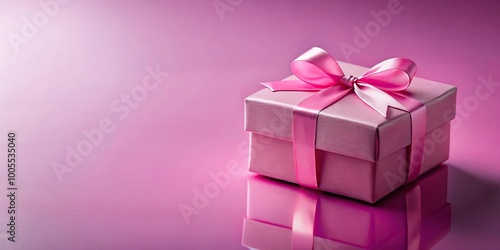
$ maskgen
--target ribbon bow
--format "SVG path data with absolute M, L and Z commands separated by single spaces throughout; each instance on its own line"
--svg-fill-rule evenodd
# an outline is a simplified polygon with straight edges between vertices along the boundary
M 321 110 L 331 105 L 341 99 L 353 90 L 360 99 L 383 116 L 387 118 L 388 106 L 410 112 L 412 119 L 412 142 L 409 173 L 408 171 L 407 182 L 414 180 L 420 172 L 422 157 L 422 147 L 415 147 L 416 144 L 422 145 L 425 138 L 425 106 L 420 102 L 413 100 L 402 103 L 389 94 L 404 90 L 409 86 L 416 72 L 416 64 L 409 59 L 399 58 L 388 59 L 376 65 L 359 77 L 344 74 L 336 60 L 321 48 L 313 47 L 293 61 L 291 65 L 292 71 L 300 80 L 287 80 L 261 83 L 272 91 L 309 91 L 318 92 L 301 101 L 293 111 L 293 145 L 296 176 L 299 184 L 309 187 L 318 188 L 318 183 L 316 173 L 315 146 L 317 118 Z

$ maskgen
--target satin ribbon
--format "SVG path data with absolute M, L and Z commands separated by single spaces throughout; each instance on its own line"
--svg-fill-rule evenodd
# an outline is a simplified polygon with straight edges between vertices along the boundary
M 302 189 L 298 191 L 298 196 L 296 200 L 293 216 L 292 228 L 291 249 L 296 250 L 311 249 L 314 244 L 314 228 L 317 206 L 318 198 L 318 194 L 307 190 Z
M 291 249 L 297 250 L 310 249 L 314 249 L 314 228 L 319 194 L 303 189 L 299 190 L 294 209 L 292 226 Z M 406 249 L 411 250 L 420 250 L 421 232 L 422 200 L 420 184 L 417 184 L 408 189 L 405 195 L 407 234 L 407 240 Z
M 410 112 L 412 127 L 412 132 L 410 152 L 410 166 L 408 170 L 407 183 L 412 181 L 420 174 L 423 152 L 423 144 L 425 136 L 425 117 L 426 113 L 425 106 L 421 103 L 399 94 L 396 92 L 404 90 L 409 86 L 416 72 L 416 64 L 409 59 L 399 58 L 388 59 L 376 65 L 359 77 L 345 75 L 334 58 L 321 48 L 314 47 L 303 54 L 293 61 L 291 65 L 292 71 L 299 80 L 287 80 L 261 83 L 272 91 L 309 91 L 316 92 L 299 103 L 294 109 L 293 113 L 292 132 L 295 168 L 297 180 L 300 185 L 317 189 L 318 183 L 315 152 L 317 119 L 320 111 L 341 99 L 352 91 L 364 102 L 383 116 L 387 118 L 388 106 Z
M 416 185 L 407 192 L 405 196 L 407 215 L 407 228 L 408 232 L 407 237 L 407 250 L 420 250 L 421 233 L 421 229 L 422 227 L 421 223 L 422 205 L 421 190 L 420 185 Z

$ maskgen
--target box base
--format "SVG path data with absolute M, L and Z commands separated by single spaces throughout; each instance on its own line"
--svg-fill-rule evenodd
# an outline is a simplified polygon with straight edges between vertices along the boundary
M 375 162 L 368 161 L 320 150 L 316 150 L 318 182 L 318 189 L 340 195 L 372 203 L 376 202 L 399 187 L 405 184 L 409 162 L 409 147 L 398 150 L 386 157 Z M 249 171 L 270 177 L 290 182 L 297 183 L 295 173 L 292 142 L 282 140 L 254 133 L 250 135 L 250 148 Z M 450 121 L 427 133 L 424 148 L 424 155 L 420 175 L 447 160 L 449 156 L 450 128 Z

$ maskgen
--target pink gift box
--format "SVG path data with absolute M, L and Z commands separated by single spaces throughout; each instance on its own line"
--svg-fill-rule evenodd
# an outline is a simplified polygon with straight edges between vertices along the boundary
M 409 165 L 409 149 L 411 142 L 411 119 L 409 113 L 401 110 L 390 108 L 388 118 L 382 116 L 363 102 L 354 93 L 350 93 L 335 103 L 322 110 L 319 115 L 317 122 L 316 147 L 316 156 L 318 176 L 318 189 L 373 203 L 405 184 Z M 292 138 L 292 113 L 295 105 L 314 93 L 301 91 L 286 91 L 272 92 L 268 89 L 263 89 L 245 98 L 245 130 L 251 132 L 249 171 L 294 183 L 298 183 L 295 173 Z M 449 149 L 450 122 L 455 116 L 456 87 L 449 85 L 415 77 L 409 88 L 401 93 L 424 104 L 426 108 L 426 137 L 422 164 L 419 174 L 422 174 L 448 159 Z M 360 75 L 368 69 L 347 63 L 338 62 L 344 71 L 354 75 Z M 293 76 L 286 79 L 297 79 Z
M 298 237 L 293 228 L 296 218 L 309 216 L 296 211 L 301 211 L 301 206 L 311 206 L 305 202 L 299 202 L 299 196 L 306 194 L 316 199 L 316 203 L 312 237 L 309 245 L 304 247 L 310 249 L 429 249 L 449 233 L 451 222 L 451 207 L 447 200 L 447 169 L 446 165 L 441 165 L 419 178 L 410 185 L 395 192 L 379 202 L 373 205 L 320 192 L 257 176 L 248 178 L 248 194 L 247 213 L 244 220 L 242 244 L 252 249 L 291 249 L 293 244 L 293 237 Z

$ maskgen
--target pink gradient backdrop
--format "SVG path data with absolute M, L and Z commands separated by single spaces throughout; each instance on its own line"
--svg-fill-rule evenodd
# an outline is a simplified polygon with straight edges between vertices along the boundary
M 500 6 L 496 1 L 411 1 L 401 0 L 402 12 L 391 16 L 391 20 L 359 53 L 347 58 L 339 47 L 342 42 L 353 44 L 356 27 L 364 28 L 367 23 L 374 20 L 369 11 L 386 9 L 389 0 L 371 1 L 243 1 L 219 17 L 212 0 L 194 1 L 71 1 L 59 5 L 59 9 L 36 34 L 16 50 L 9 41 L 9 33 L 21 34 L 24 17 L 30 19 L 43 9 L 38 1 L 1 1 L 0 6 L 0 141 L 9 129 L 18 131 L 18 212 L 17 243 L 6 241 L 7 205 L 6 190 L 0 198 L 0 249 L 103 249 L 144 248 L 241 249 L 241 233 L 246 204 L 247 153 L 245 149 L 248 136 L 243 130 L 243 98 L 261 88 L 258 82 L 280 79 L 290 73 L 289 64 L 296 56 L 313 46 L 323 47 L 338 59 L 368 67 L 384 59 L 397 56 L 411 58 L 419 65 L 417 76 L 458 86 L 458 104 L 470 107 L 459 112 L 452 130 L 450 165 L 449 200 L 452 205 L 452 230 L 438 245 L 435 249 L 492 249 L 498 245 L 500 197 L 499 140 L 500 117 L 497 108 L 500 104 L 500 86 L 495 87 L 489 97 L 478 101 L 475 108 L 465 102 L 475 101 L 480 76 L 499 82 Z M 109 118 L 115 127 L 88 156 L 59 182 L 51 163 L 65 161 L 67 146 L 73 147 L 85 138 L 80 131 L 97 128 L 102 118 Z M 243 170 L 238 175 L 231 175 L 229 184 L 219 190 L 218 194 L 186 224 L 178 208 L 182 202 L 191 206 L 195 188 L 200 189 L 212 182 L 209 172 L 223 172 L 227 164 L 236 164 Z M 149 68 L 157 66 L 169 74 L 157 88 L 147 92 L 147 97 L 122 120 L 109 108 L 113 102 L 141 83 Z M 0 187 L 5 190 L 7 169 L 1 168 Z M 0 143 L 0 152 L 5 152 L 7 143 Z M 6 162 L 6 153 L 0 153 L 0 161 Z

